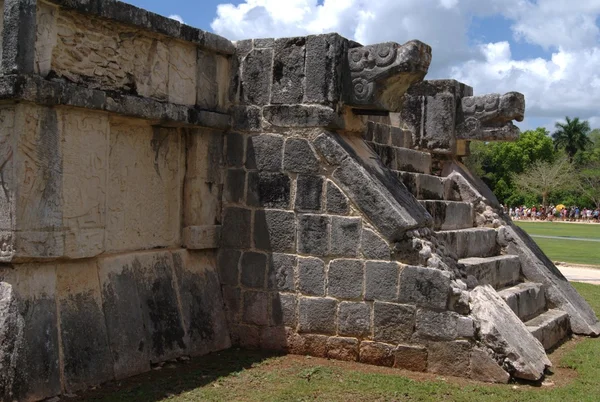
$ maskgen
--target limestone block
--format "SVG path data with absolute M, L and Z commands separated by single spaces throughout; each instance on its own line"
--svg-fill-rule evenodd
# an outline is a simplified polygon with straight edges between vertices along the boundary
M 305 69 L 306 37 L 298 37 L 296 38 L 284 38 L 276 39 L 273 46 L 274 53 L 271 103 L 276 104 L 295 104 L 302 103 L 303 97 L 303 86 L 305 75 Z
M 442 375 L 448 375 L 462 377 L 468 376 L 469 372 L 471 352 L 471 344 L 467 341 L 454 341 L 452 342 L 430 342 L 428 349 L 428 360 L 427 371 Z
M 416 330 L 414 335 L 416 339 L 443 340 L 455 340 L 458 336 L 458 325 L 459 315 L 453 312 L 436 312 L 424 309 L 418 309 L 416 316 Z
M 521 320 L 526 321 L 538 315 L 544 311 L 546 306 L 545 290 L 541 284 L 528 282 L 524 282 L 498 292 L 498 293 L 513 311 Z
M 267 287 L 269 290 L 288 291 L 295 291 L 295 275 L 298 260 L 296 255 L 273 253 L 269 255 L 269 261 L 267 281 Z
M 319 176 L 306 175 L 302 174 L 297 176 L 296 187 L 296 191 L 295 210 L 319 212 L 322 207 L 322 197 L 324 178 Z
M 291 194 L 291 180 L 289 176 L 282 173 L 260 172 L 248 172 L 248 177 L 246 201 L 249 206 L 259 207 L 289 209 L 290 208 Z
M 298 252 L 304 254 L 319 256 L 325 256 L 328 252 L 328 237 L 330 222 L 330 217 L 325 215 L 317 215 L 307 214 L 298 216 Z
M 415 321 L 415 306 L 403 305 L 391 303 L 384 303 L 375 301 L 374 306 L 373 319 L 374 331 L 374 340 L 380 342 L 395 344 L 409 341 L 413 333 Z
M 337 186 L 332 182 L 328 180 L 327 185 L 326 208 L 328 213 L 344 215 L 348 214 L 349 210 L 349 200 Z
M 218 252 L 217 261 L 217 268 L 221 285 L 225 285 L 238 286 L 239 266 L 241 255 L 240 251 L 220 248 Z
M 330 254 L 335 256 L 352 257 L 357 257 L 359 252 L 362 224 L 362 218 L 350 218 L 334 216 L 331 219 L 330 253 Z
M 567 313 L 557 309 L 551 309 L 526 322 L 527 327 L 534 337 L 540 341 L 546 350 L 548 350 L 554 347 L 561 341 L 565 339 L 569 335 L 570 329 L 569 317 Z
M 330 337 L 327 342 L 327 357 L 332 359 L 346 361 L 357 361 L 359 357 L 359 342 L 356 338 L 352 338 Z
M 392 301 L 398 301 L 398 293 L 399 265 L 395 262 L 380 262 L 368 261 L 365 266 L 365 300 Z
M 246 169 L 257 169 L 263 171 L 281 171 L 283 160 L 283 148 L 284 140 L 281 135 L 262 134 L 264 135 L 261 135 L 250 137 L 248 139 L 246 155 Z
M 196 250 L 215 249 L 219 247 L 221 230 L 221 225 L 206 225 L 204 226 L 189 226 L 183 229 L 183 243 L 184 247 L 190 250 Z
M 302 297 L 299 300 L 299 305 L 298 326 L 299 332 L 307 333 L 334 334 L 336 326 L 335 318 L 337 307 L 336 299 L 326 298 Z
M 264 289 L 265 285 L 267 265 L 267 255 L 265 254 L 253 252 L 244 252 L 240 263 L 241 269 L 241 274 L 240 279 L 243 286 L 247 288 Z
M 288 327 L 295 328 L 297 324 L 297 316 L 296 312 L 297 308 L 297 297 L 295 294 L 283 293 L 278 293 L 272 297 L 273 325 L 284 325 Z M 279 311 L 281 314 L 281 319 L 276 317 Z
M 106 246 L 107 251 L 135 250 L 180 245 L 181 205 L 181 197 L 185 167 L 181 154 L 182 150 L 181 137 L 176 129 L 154 128 L 141 124 L 116 123 L 111 125 L 109 165 L 109 171 Z
M 226 147 L 226 161 L 228 166 L 233 167 L 242 167 L 244 161 L 245 149 L 244 143 L 245 141 L 245 137 L 238 133 L 229 132 L 225 135 Z M 251 139 L 247 140 L 251 142 Z
M 360 362 L 374 365 L 391 367 L 394 363 L 394 346 L 388 344 L 366 341 L 360 343 Z
M 360 299 L 363 293 L 364 273 L 364 262 L 360 260 L 340 259 L 330 261 L 327 277 L 327 283 L 328 295 L 340 299 Z
M 465 202 L 443 201 L 431 200 L 419 201 L 427 210 L 434 219 L 434 230 L 455 230 L 459 229 L 470 228 L 474 226 L 474 210 L 471 203 Z
M 395 359 L 393 367 L 414 371 L 424 372 L 427 368 L 428 353 L 426 348 L 421 346 L 402 345 L 398 345 L 394 352 Z
M 56 21 L 58 13 L 58 7 L 47 3 L 40 2 L 36 2 L 36 32 L 35 45 L 34 68 L 35 73 L 46 77 L 51 70 L 51 66 L 53 49 L 57 43 L 57 30 Z
M 197 87 L 196 102 L 199 107 L 212 110 L 226 111 L 229 103 L 228 97 L 230 86 L 230 62 L 226 57 L 198 49 L 197 74 Z
M 273 59 L 273 49 L 255 49 L 246 56 L 243 61 L 243 68 L 241 77 L 242 83 L 244 102 L 253 105 L 257 105 L 261 106 L 269 103 L 270 98 L 270 94 Z
M 445 310 L 447 305 L 450 289 L 450 278 L 441 270 L 419 267 L 408 266 L 403 268 L 400 279 L 400 285 L 399 298 L 400 302 L 413 303 L 423 306 L 441 310 Z
M 471 292 L 471 314 L 478 324 L 481 341 L 496 353 L 504 358 L 504 362 L 510 369 L 515 377 L 535 381 L 541 378 L 546 368 L 551 366 L 551 362 L 547 357 L 542 344 L 532 336 L 525 325 L 515 314 L 491 286 L 487 285 L 478 287 Z
M 236 204 L 243 203 L 245 197 L 246 171 L 241 169 L 228 169 L 226 173 L 225 185 L 223 192 L 223 197 L 226 202 Z
M 242 321 L 247 324 L 265 326 L 269 324 L 268 309 L 269 297 L 267 293 L 255 291 L 243 291 Z
M 109 348 L 106 324 L 103 308 L 96 260 L 87 259 L 81 261 L 57 264 L 57 301 L 60 314 L 60 329 L 63 360 L 63 370 L 66 391 L 75 392 L 109 381 L 114 378 L 113 363 L 113 357 Z
M 176 276 L 179 301 L 181 305 L 181 315 L 185 332 L 185 342 L 186 348 L 184 353 L 197 356 L 226 349 L 231 346 L 230 336 L 224 309 L 224 304 L 221 292 L 221 288 L 216 270 L 216 264 L 214 252 L 210 251 L 202 252 L 193 252 L 181 250 L 173 252 L 173 268 Z
M 299 290 L 305 295 L 316 296 L 325 296 L 325 265 L 322 259 L 309 257 L 307 258 L 299 258 L 298 263 Z
M 492 357 L 489 352 L 481 348 L 473 348 L 471 355 L 471 372 L 470 377 L 475 380 L 487 382 L 501 383 L 503 384 L 508 383 L 510 376 Z
M 188 105 L 196 105 L 196 93 L 193 89 L 197 87 L 197 47 L 191 44 L 178 41 L 170 41 L 168 45 L 169 47 L 169 73 L 168 90 L 169 94 L 168 101 L 174 103 Z
M 364 257 L 368 259 L 375 260 L 390 260 L 390 249 L 387 243 L 379 236 L 373 231 L 369 229 L 363 228 L 361 240 L 361 250 Z
M 342 302 L 339 304 L 338 319 L 338 328 L 339 334 L 346 336 L 354 336 L 364 338 L 371 335 L 371 312 L 372 308 L 368 303 L 356 302 Z
M 304 139 L 292 138 L 286 141 L 284 155 L 284 169 L 289 172 L 309 174 L 319 173 L 320 169 L 320 163 L 315 152 L 308 141 Z
M 280 252 L 295 252 L 296 248 L 296 221 L 294 213 L 280 210 L 256 210 L 254 216 L 254 244 L 256 248 L 260 250 Z
M 56 266 L 52 264 L 40 266 L 24 264 L 15 269 L 7 267 L 0 268 L 0 340 L 0 361 L 3 367 L 0 371 L 0 399 L 5 400 L 41 400 L 61 393 L 61 384 L 59 364 L 59 338 L 57 320 L 56 291 Z
M 222 247 L 235 248 L 250 248 L 251 242 L 252 229 L 251 225 L 252 211 L 247 209 L 237 208 L 225 208 L 223 215 L 222 236 L 221 245 Z

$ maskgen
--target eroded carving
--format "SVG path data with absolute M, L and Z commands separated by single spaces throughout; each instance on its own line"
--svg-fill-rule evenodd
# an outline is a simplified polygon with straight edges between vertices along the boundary
M 510 92 L 503 95 L 497 94 L 489 94 L 481 96 L 466 97 L 462 99 L 456 129 L 456 139 L 468 140 L 499 141 L 514 140 L 518 138 L 520 131 L 512 122 L 514 120 L 519 121 L 523 121 L 525 108 L 525 100 L 523 94 L 516 92 Z
M 399 109 L 401 96 L 412 84 L 423 79 L 428 70 L 431 60 L 431 47 L 419 41 L 410 41 L 403 45 L 391 42 L 368 46 L 352 48 L 348 53 L 348 60 L 352 87 L 348 104 L 354 106 L 359 106 L 363 108 L 395 111 Z

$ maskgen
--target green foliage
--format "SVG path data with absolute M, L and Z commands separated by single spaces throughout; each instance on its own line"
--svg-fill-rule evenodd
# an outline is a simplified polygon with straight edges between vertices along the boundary
M 591 130 L 588 122 L 579 120 L 578 116 L 571 120 L 567 115 L 565 123 L 558 122 L 555 124 L 556 130 L 552 135 L 554 145 L 556 150 L 564 149 L 568 156 L 570 163 L 574 160 L 575 155 L 580 151 L 583 151 L 593 143 L 588 136 Z

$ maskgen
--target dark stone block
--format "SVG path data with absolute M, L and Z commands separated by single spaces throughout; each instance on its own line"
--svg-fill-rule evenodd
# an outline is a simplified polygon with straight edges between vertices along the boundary
M 412 336 L 415 323 L 415 307 L 411 306 L 389 303 L 374 302 L 374 309 L 373 317 L 374 329 L 374 340 L 393 344 L 408 342 Z
M 245 103 L 262 106 L 269 103 L 271 90 L 271 75 L 273 60 L 273 49 L 253 49 L 246 57 L 243 62 L 242 79 L 242 96 Z
M 283 325 L 294 328 L 297 324 L 296 313 L 297 299 L 296 294 L 278 293 L 273 295 L 271 299 L 272 305 L 272 325 L 280 326 Z
M 256 207 L 277 208 L 288 209 L 290 206 L 290 189 L 291 183 L 288 175 L 280 173 L 258 172 L 248 172 L 248 182 L 247 205 Z
M 258 49 L 268 48 L 272 48 L 273 47 L 275 43 L 275 39 L 273 38 L 261 38 L 257 39 L 254 39 L 254 47 Z
M 240 288 L 236 287 L 226 286 L 222 286 L 222 295 L 224 303 L 227 320 L 230 325 L 235 322 L 239 322 L 238 315 L 241 309 L 242 302 L 241 297 L 241 292 Z
M 358 255 L 360 244 L 362 222 L 361 218 L 351 218 L 332 216 L 330 254 L 332 255 L 350 257 L 355 257 Z
M 306 76 L 305 80 L 306 86 L 304 99 L 304 103 L 315 103 L 331 105 L 335 103 L 339 100 L 342 84 L 341 75 L 341 71 L 343 64 L 343 58 L 346 54 L 347 44 L 347 40 L 336 34 L 328 34 L 326 35 L 307 36 L 306 41 L 306 67 L 305 72 Z
M 244 323 L 264 326 L 268 325 L 269 321 L 268 311 L 269 295 L 263 292 L 249 291 L 245 291 L 243 294 L 243 306 L 242 319 Z
M 367 337 L 371 335 L 371 307 L 368 303 L 348 302 L 341 302 L 339 306 L 338 319 L 338 330 L 340 335 L 347 336 Z
M 226 208 L 223 215 L 223 223 L 221 233 L 221 242 L 223 247 L 236 248 L 250 248 L 251 242 L 251 211 L 246 209 L 231 207 L 233 208 Z
M 321 209 L 323 186 L 323 178 L 319 176 L 299 175 L 297 179 L 297 187 L 295 205 L 295 210 L 316 211 L 320 211 Z
M 233 106 L 231 109 L 231 119 L 232 129 L 247 132 L 257 132 L 261 131 L 262 125 L 262 109 L 255 106 Z
M 390 249 L 386 242 L 380 237 L 376 233 L 369 229 L 363 229 L 361 243 L 361 247 L 363 256 L 368 259 L 373 260 L 390 260 L 390 256 L 391 254 Z
M 331 334 L 335 333 L 335 317 L 337 304 L 334 299 L 324 298 L 317 298 L 301 297 L 299 301 L 299 332 L 317 334 Z
M 390 126 L 385 124 L 376 123 L 374 128 L 373 137 L 373 142 L 384 145 L 390 145 Z
M 342 116 L 337 111 L 332 108 L 319 105 L 303 105 L 297 104 L 295 105 L 271 105 L 263 107 L 263 115 L 265 120 L 270 124 L 277 127 L 325 127 L 333 129 L 338 129 L 343 128 L 344 124 Z
M 303 254 L 319 256 L 325 256 L 328 252 L 328 228 L 330 221 L 330 217 L 323 215 L 300 215 L 298 222 L 298 251 Z
M 227 162 L 228 166 L 237 167 L 242 167 L 244 155 L 244 138 L 241 134 L 235 133 L 228 133 L 226 136 L 226 142 L 227 150 L 226 154 Z
M 303 95 L 303 86 L 305 67 L 305 49 L 306 39 L 302 37 L 294 38 L 283 38 L 275 40 L 274 47 L 273 76 L 271 103 L 276 104 L 293 104 L 302 103 Z
M 263 171 L 281 171 L 283 158 L 283 145 L 284 141 L 282 136 L 278 135 L 264 134 L 248 138 L 248 143 L 246 161 L 246 169 L 257 169 Z
M 227 174 L 224 195 L 226 201 L 233 203 L 239 203 L 243 202 L 245 187 L 246 174 L 244 170 L 230 169 L 227 172 Z
M 140 263 L 132 256 L 124 257 L 118 256 L 100 260 L 99 267 L 100 286 L 102 291 L 102 298 L 110 347 L 113 355 L 115 378 L 121 379 L 145 372 L 150 370 L 150 341 L 147 336 L 144 319 L 141 307 L 142 301 L 138 295 L 135 269 L 139 268 Z
M 325 266 L 323 260 L 316 258 L 299 258 L 298 262 L 299 282 L 299 289 L 303 294 L 313 296 L 325 296 Z
M 270 257 L 267 284 L 269 290 L 288 291 L 295 292 L 295 269 L 297 265 L 297 257 L 294 255 L 273 253 Z
M 35 45 L 36 37 L 36 1 L 10 0 L 5 0 L 3 14 L 2 49 L 2 73 L 7 75 L 10 74 L 34 74 Z
M 221 284 L 225 285 L 238 286 L 239 266 L 239 261 L 242 253 L 236 250 L 224 249 L 220 248 L 218 254 L 217 261 L 218 273 Z
M 344 260 L 340 259 L 331 261 L 328 272 L 328 296 L 334 297 L 340 299 L 358 299 L 362 298 L 364 278 L 364 262 L 360 260 Z
M 279 252 L 295 252 L 296 234 L 296 227 L 295 214 L 291 212 L 276 210 L 258 210 L 255 212 L 254 227 L 254 244 L 257 249 Z
M 320 170 L 320 163 L 315 152 L 308 141 L 304 139 L 292 138 L 286 141 L 285 146 L 284 171 L 285 170 L 289 172 L 310 174 L 313 173 L 318 173 Z
M 313 143 L 318 151 L 327 161 L 330 165 L 337 166 L 341 164 L 348 156 L 348 152 L 335 140 L 331 134 L 327 133 L 323 133 L 316 138 Z
M 333 182 L 329 181 L 327 183 L 327 197 L 326 204 L 327 212 L 335 214 L 345 215 L 349 213 L 349 203 L 348 199 L 339 188 Z
M 365 299 L 368 300 L 393 301 L 397 300 L 399 270 L 397 262 L 372 262 L 370 261 L 366 263 L 365 270 L 366 283 L 365 286 Z
M 427 307 L 442 310 L 446 309 L 450 290 L 450 279 L 441 270 L 420 267 L 406 266 L 401 273 L 399 297 L 399 302 L 412 303 Z
M 241 264 L 241 281 L 242 285 L 249 288 L 262 289 L 265 287 L 265 282 L 267 262 L 267 256 L 264 254 L 252 252 L 245 252 L 242 257 Z

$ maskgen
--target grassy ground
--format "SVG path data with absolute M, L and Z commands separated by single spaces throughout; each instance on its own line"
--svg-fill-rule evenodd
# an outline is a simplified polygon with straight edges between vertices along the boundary
M 592 224 L 569 224 L 556 222 L 552 223 L 546 222 L 517 222 L 515 223 L 529 233 L 546 254 L 554 261 L 562 261 L 576 264 L 595 265 L 600 265 L 600 242 L 596 242 L 577 240 L 571 240 L 567 238 L 577 238 L 600 239 L 600 225 Z M 550 239 L 535 237 L 535 235 L 565 237 L 565 239 Z
M 488 385 L 462 379 L 448 378 L 343 362 L 296 356 L 270 356 L 256 352 L 232 350 L 194 360 L 185 364 L 140 376 L 122 383 L 108 385 L 78 399 L 88 401 L 173 401 L 177 402 L 200 401 L 461 401 L 598 401 L 600 393 L 600 339 L 589 339 L 585 338 L 566 343 L 552 354 L 555 374 L 548 377 L 544 385 L 537 386 L 524 384 Z M 600 288 L 587 284 L 573 284 L 597 312 L 600 312 Z

